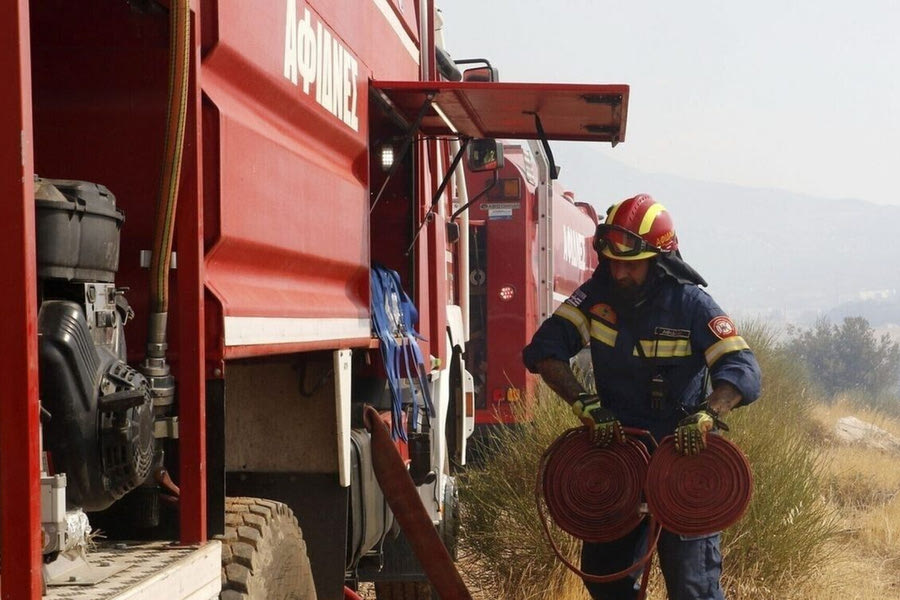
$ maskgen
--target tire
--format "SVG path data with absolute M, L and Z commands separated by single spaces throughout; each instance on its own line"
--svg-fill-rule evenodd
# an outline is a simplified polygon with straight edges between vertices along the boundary
M 246 497 L 226 498 L 225 515 L 225 535 L 215 537 L 222 542 L 222 585 L 221 600 L 316 600 L 316 594 L 305 542 L 296 518 L 290 508 L 280 502 Z
M 431 585 L 427 582 L 405 582 L 389 581 L 387 582 L 375 582 L 375 590 L 377 600 L 428 600 L 437 599 L 437 595 L 433 593 Z
M 455 477 L 448 477 L 445 487 L 444 496 L 444 517 L 438 527 L 439 534 L 451 558 L 455 563 L 459 557 L 460 519 L 459 494 Z

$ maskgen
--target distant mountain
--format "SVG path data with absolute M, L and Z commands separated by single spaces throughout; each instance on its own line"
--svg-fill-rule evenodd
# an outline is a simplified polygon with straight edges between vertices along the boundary
M 894 262 L 900 255 L 900 206 L 884 206 L 853 199 L 825 199 L 774 189 L 758 189 L 644 172 L 626 166 L 600 152 L 573 151 L 567 147 L 556 158 L 562 169 L 559 181 L 575 192 L 577 200 L 591 202 L 602 215 L 610 204 L 640 192 L 649 193 L 671 211 L 685 259 L 710 281 L 710 292 L 735 318 L 760 318 L 773 322 L 806 326 L 823 316 L 839 322 L 845 316 L 865 316 L 873 326 L 900 324 L 900 270 Z

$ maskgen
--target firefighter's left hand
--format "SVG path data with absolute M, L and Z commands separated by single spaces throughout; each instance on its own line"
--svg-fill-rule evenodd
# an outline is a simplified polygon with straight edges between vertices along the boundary
M 707 434 L 717 426 L 727 431 L 727 425 L 720 421 L 716 413 L 708 408 L 702 408 L 696 412 L 686 417 L 679 422 L 675 432 L 675 446 L 678 453 L 685 456 L 696 455 L 707 447 Z

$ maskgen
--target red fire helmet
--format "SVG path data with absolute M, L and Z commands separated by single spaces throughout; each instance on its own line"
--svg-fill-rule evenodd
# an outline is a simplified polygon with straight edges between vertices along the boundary
M 605 257 L 617 260 L 640 260 L 650 258 L 656 255 L 677 251 L 678 244 L 672 219 L 665 207 L 646 194 L 640 194 L 612 206 L 607 212 L 606 222 L 598 224 L 594 239 L 594 250 Z

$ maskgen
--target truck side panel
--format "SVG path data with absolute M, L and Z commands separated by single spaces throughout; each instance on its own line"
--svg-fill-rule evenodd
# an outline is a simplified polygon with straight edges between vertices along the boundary
M 353 338 L 358 346 L 368 335 L 368 313 L 367 114 L 368 68 L 310 5 L 288 2 L 283 10 L 260 11 L 249 3 L 220 3 L 205 20 L 215 20 L 216 39 L 205 51 L 202 74 L 203 89 L 208 98 L 204 144 L 216 153 L 210 159 L 218 197 L 208 197 L 206 202 L 217 206 L 217 222 L 211 224 L 215 241 L 207 254 L 207 285 L 223 306 L 225 347 L 254 346 L 253 355 L 280 350 L 268 346 Z

